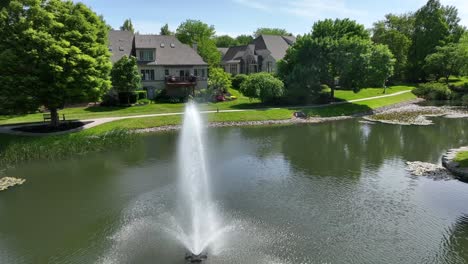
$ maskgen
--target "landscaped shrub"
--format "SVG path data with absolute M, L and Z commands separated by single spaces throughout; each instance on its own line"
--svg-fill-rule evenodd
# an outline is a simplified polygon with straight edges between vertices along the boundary
M 284 85 L 282 81 L 276 78 L 272 75 L 268 73 L 263 72 L 249 75 L 247 79 L 243 82 L 240 89 L 243 94 L 251 98 L 256 98 L 260 99 L 264 103 L 277 103 L 281 99 L 284 94 Z
M 124 105 L 128 105 L 137 103 L 138 99 L 138 94 L 135 92 L 119 92 L 118 96 L 119 100 L 119 104 Z
M 232 86 L 234 89 L 239 90 L 242 84 L 248 77 L 247 75 L 243 74 L 239 74 L 234 76 L 233 75 L 231 82 L 232 80 Z
M 140 105 L 147 105 L 152 103 L 152 101 L 148 99 L 144 98 L 146 99 L 142 99 L 138 100 L 137 104 L 138 103 Z
M 119 104 L 119 100 L 113 95 L 109 94 L 105 94 L 102 99 L 102 102 L 99 104 L 102 106 L 109 107 L 114 106 L 118 106 Z
M 145 99 L 149 98 L 147 96 L 147 91 L 145 90 L 139 90 L 134 92 L 137 94 L 138 98 L 138 100 Z
M 452 98 L 452 93 L 451 91 L 446 84 L 444 84 L 436 82 L 432 82 L 430 83 L 420 84 L 418 87 L 413 90 L 413 92 L 416 96 L 431 100 L 448 100 Z

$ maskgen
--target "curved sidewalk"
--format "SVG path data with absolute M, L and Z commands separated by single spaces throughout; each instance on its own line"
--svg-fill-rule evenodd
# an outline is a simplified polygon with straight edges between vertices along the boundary
M 183 112 L 176 112 L 174 113 L 165 113 L 157 114 L 137 115 L 131 116 L 113 117 L 101 118 L 78 120 L 84 122 L 92 122 L 82 127 L 75 129 L 65 131 L 50 133 L 46 133 L 42 134 L 17 131 L 13 130 L 13 129 L 25 126 L 33 126 L 30 124 L 19 124 L 8 126 L 0 126 L 0 133 L 5 134 L 15 135 L 34 136 L 43 136 L 60 135 L 72 133 L 77 132 L 101 125 L 106 123 L 115 121 L 119 120 L 140 118 L 153 117 L 174 116 L 179 115 L 183 115 Z M 409 90 L 386 95 L 364 98 L 347 101 L 333 103 L 331 104 L 311 105 L 305 106 L 277 107 L 279 108 L 257 108 L 251 109 L 229 110 L 213 110 L 201 111 L 202 114 L 219 113 L 246 112 L 250 111 L 267 110 L 290 109 L 319 108 L 352 103 L 372 100 L 396 96 L 407 93 L 412 92 Z

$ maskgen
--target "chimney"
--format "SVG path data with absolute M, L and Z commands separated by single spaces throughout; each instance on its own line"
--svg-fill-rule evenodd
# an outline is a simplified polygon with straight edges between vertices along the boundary
M 198 46 L 197 42 L 195 42 L 192 44 L 192 48 L 197 52 L 198 52 Z

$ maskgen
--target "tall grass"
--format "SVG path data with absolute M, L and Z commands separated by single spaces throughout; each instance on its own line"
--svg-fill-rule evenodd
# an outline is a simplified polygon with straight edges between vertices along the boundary
M 82 133 L 58 136 L 42 137 L 20 137 L 14 140 L 7 142 L 0 150 L 0 167 L 7 167 L 34 160 L 43 160 L 47 161 L 56 160 L 87 154 L 91 152 L 100 152 L 121 147 L 127 149 L 136 143 L 137 135 L 126 130 L 115 129 L 105 133 L 97 135 Z

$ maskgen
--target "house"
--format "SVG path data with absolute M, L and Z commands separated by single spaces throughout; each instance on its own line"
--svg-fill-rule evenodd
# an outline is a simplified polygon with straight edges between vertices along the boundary
M 224 53 L 221 64 L 225 71 L 233 75 L 240 74 L 247 74 L 259 72 L 277 72 L 277 61 L 283 59 L 286 54 L 287 49 L 296 42 L 296 38 L 292 36 L 260 35 L 248 45 L 231 47 L 226 51 L 219 51 Z
M 111 59 L 113 64 L 125 55 L 130 56 L 136 56 L 138 63 L 138 67 L 142 76 L 142 85 L 144 89 L 148 91 L 148 98 L 153 99 L 157 91 L 166 88 L 168 95 L 173 96 L 187 95 L 196 89 L 207 88 L 208 70 L 208 64 L 200 57 L 196 51 L 196 47 L 193 48 L 187 45 L 183 44 L 174 36 L 146 35 L 134 34 L 129 31 L 109 31 L 109 49 L 112 54 Z

